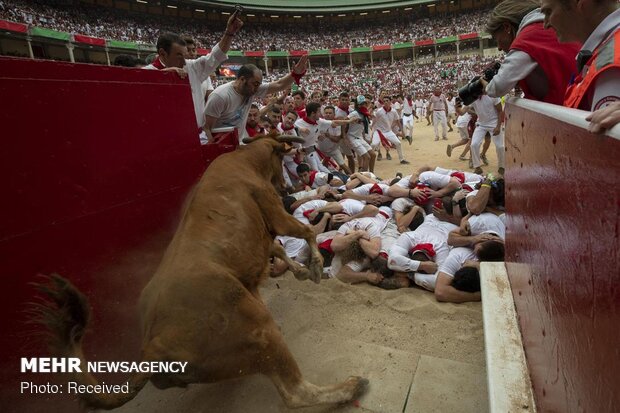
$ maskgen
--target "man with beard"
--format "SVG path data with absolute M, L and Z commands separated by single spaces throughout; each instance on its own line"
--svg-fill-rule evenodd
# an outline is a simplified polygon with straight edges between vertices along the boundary
M 218 128 L 233 127 L 239 130 L 240 141 L 246 136 L 243 127 L 245 125 L 252 102 L 258 98 L 262 98 L 268 94 L 274 94 L 280 91 L 289 89 L 294 81 L 297 83 L 305 73 L 307 65 L 307 56 L 302 56 L 289 74 L 276 81 L 269 83 L 262 83 L 262 71 L 253 64 L 246 64 L 239 69 L 236 80 L 217 87 L 210 95 L 205 110 L 205 129 L 209 142 L 213 142 L 212 130 Z

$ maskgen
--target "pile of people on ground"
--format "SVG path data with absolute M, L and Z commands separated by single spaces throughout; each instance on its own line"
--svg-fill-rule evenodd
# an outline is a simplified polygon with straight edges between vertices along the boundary
M 346 283 L 368 283 L 386 289 L 421 287 L 434 293 L 438 301 L 455 302 L 480 301 L 479 261 L 503 261 L 505 232 L 504 211 L 504 179 L 490 174 L 485 176 L 437 167 L 422 166 L 406 176 L 400 174 L 383 180 L 368 172 L 355 173 L 347 177 L 333 175 L 323 176 L 313 172 L 307 164 L 301 163 L 297 169 L 306 188 L 282 198 L 286 210 L 301 222 L 312 227 L 324 262 L 324 277 L 337 279 Z M 274 242 L 281 244 L 290 258 L 303 265 L 310 261 L 310 249 L 305 240 L 279 235 Z M 275 258 L 272 267 L 272 275 L 277 276 L 289 269 L 285 262 Z

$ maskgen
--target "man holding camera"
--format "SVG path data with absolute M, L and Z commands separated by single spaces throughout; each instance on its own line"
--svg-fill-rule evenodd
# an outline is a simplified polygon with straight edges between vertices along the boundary
M 487 30 L 497 42 L 498 49 L 507 53 L 503 63 L 492 77 L 484 76 L 481 82 L 490 97 L 504 97 L 518 83 L 526 98 L 561 105 L 564 100 L 565 91 L 573 72 L 574 60 L 580 45 L 576 43 L 560 45 L 555 30 L 545 30 L 543 23 L 544 17 L 539 6 L 539 0 L 505 0 L 495 7 L 487 24 Z

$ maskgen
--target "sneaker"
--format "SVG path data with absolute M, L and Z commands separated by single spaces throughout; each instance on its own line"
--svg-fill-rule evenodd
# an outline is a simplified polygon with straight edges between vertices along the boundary
M 435 141 L 439 141 L 439 138 L 437 137 L 433 140 Z
M 400 161 L 400 164 L 410 164 L 410 162 L 406 160 L 404 160 L 404 159 Z
M 481 167 L 477 167 L 474 169 L 474 173 L 479 175 L 483 175 L 483 171 Z
M 467 157 L 461 155 L 460 157 L 459 155 L 459 160 L 461 161 L 465 161 L 469 160 L 469 158 L 465 158 Z
M 448 145 L 446 151 L 447 156 L 450 157 L 451 157 L 452 149 L 452 145 Z
M 485 166 L 488 166 L 489 165 L 488 160 L 486 156 L 487 155 L 481 155 L 481 159 Z
M 505 170 L 503 167 L 500 167 L 498 170 L 498 174 L 502 176 L 504 176 Z
M 386 159 L 388 160 L 392 160 L 392 158 L 389 152 L 387 153 L 386 154 Z
M 473 162 L 470 158 L 469 161 L 468 165 L 470 169 L 473 169 Z
M 446 137 L 441 138 L 444 140 L 448 140 L 448 138 Z
M 397 172 L 395 176 L 397 178 L 398 178 L 402 179 L 403 177 L 403 176 L 402 172 Z
M 377 161 L 381 161 L 383 159 L 382 156 L 381 152 L 379 152 L 376 158 Z
M 412 137 L 410 136 L 405 136 L 405 138 L 404 139 L 408 141 L 409 145 L 413 144 L 412 143 Z

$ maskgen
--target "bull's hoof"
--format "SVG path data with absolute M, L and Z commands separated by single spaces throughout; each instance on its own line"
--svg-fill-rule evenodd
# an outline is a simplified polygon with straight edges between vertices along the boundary
M 306 280 L 311 277 L 311 273 L 310 270 L 304 267 L 299 267 L 299 269 L 295 270 L 293 273 L 296 279 L 301 280 L 301 281 Z
M 323 273 L 322 268 L 323 270 L 322 265 L 314 263 L 311 263 L 310 268 L 310 274 L 309 278 L 315 283 L 319 284 L 321 280 Z

